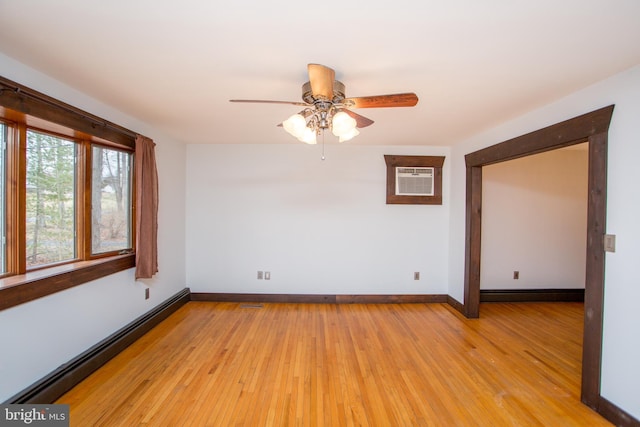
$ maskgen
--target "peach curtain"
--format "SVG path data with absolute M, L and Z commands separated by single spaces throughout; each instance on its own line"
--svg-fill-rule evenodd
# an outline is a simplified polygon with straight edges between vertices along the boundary
M 136 178 L 135 182 L 136 190 L 136 263 L 135 279 L 150 278 L 158 272 L 157 249 L 157 224 L 158 202 L 158 177 L 155 158 L 155 143 L 151 139 L 137 134 L 135 144 L 135 165 L 134 169 Z

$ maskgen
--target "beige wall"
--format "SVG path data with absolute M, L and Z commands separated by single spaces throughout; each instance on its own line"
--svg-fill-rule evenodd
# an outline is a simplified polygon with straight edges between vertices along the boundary
M 481 289 L 543 289 L 584 288 L 586 259 L 587 182 L 588 176 L 588 149 L 585 143 L 574 147 L 544 153 L 484 167 L 483 176 Z M 513 280 L 513 271 L 519 271 L 519 280 Z

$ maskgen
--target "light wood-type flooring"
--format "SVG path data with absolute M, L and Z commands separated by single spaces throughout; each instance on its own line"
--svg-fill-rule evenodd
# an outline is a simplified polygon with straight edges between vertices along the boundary
M 579 401 L 583 318 L 582 303 L 482 303 L 480 319 L 468 320 L 446 304 L 264 304 L 260 306 L 236 303 L 189 302 L 57 401 L 70 404 L 71 426 L 344 426 L 354 425 L 373 426 L 598 426 L 611 424 Z

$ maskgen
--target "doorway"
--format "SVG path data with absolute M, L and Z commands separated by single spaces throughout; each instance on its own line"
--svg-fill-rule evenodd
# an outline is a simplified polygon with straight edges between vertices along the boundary
M 600 370 L 602 347 L 602 331 L 604 288 L 604 244 L 606 209 L 606 179 L 608 130 L 614 107 L 612 105 L 480 150 L 466 155 L 466 215 L 464 297 L 463 312 L 467 318 L 479 318 L 480 294 L 481 225 L 482 199 L 482 167 L 488 165 L 581 143 L 588 142 L 589 150 L 587 237 L 585 288 L 583 354 L 581 390 L 581 402 L 597 410 L 600 394 Z

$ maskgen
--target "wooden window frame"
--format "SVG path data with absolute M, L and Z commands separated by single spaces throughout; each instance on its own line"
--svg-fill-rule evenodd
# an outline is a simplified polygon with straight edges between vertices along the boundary
M 386 204 L 414 204 L 437 205 L 442 205 L 442 170 L 445 158 L 444 156 L 417 156 L 395 155 L 383 155 L 387 166 L 387 176 L 386 199 Z M 396 187 L 396 167 L 428 167 L 434 169 L 434 194 L 430 196 L 406 195 L 397 195 L 395 191 Z
M 135 253 L 119 253 L 91 254 L 90 227 L 91 221 L 90 174 L 91 148 L 93 144 L 134 153 L 136 133 L 7 79 L 0 77 L 0 119 L 10 127 L 6 161 L 7 177 L 6 211 L 7 219 L 7 273 L 0 277 L 0 310 L 5 309 L 128 269 L 135 267 Z M 26 170 L 26 155 L 25 151 L 26 132 L 28 128 L 71 139 L 78 144 L 78 228 L 77 259 L 51 266 L 45 266 L 27 271 L 25 257 L 25 211 L 26 191 L 23 186 Z M 132 245 L 135 249 L 135 227 L 131 227 Z M 132 182 L 132 204 L 135 199 L 135 189 Z M 131 221 L 135 223 L 135 209 L 133 212 Z

